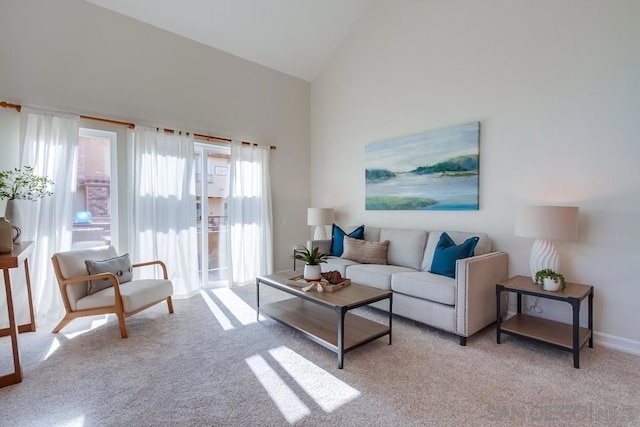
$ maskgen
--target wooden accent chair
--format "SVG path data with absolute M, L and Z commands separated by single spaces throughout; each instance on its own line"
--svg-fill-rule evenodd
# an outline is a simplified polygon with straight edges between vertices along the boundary
M 172 299 L 173 289 L 172 282 L 168 280 L 166 265 L 160 260 L 130 265 L 127 255 L 119 258 L 113 245 L 95 248 L 55 253 L 51 258 L 66 311 L 66 315 L 52 332 L 57 333 L 75 318 L 103 314 L 113 313 L 117 315 L 122 339 L 128 337 L 125 320 L 128 317 L 165 300 L 168 306 L 169 313 L 173 313 Z M 130 280 L 133 268 L 155 265 L 162 267 L 163 279 L 148 279 Z M 90 275 L 88 268 L 105 271 Z M 114 270 L 112 262 L 120 263 Z M 121 266 L 124 261 L 125 267 Z

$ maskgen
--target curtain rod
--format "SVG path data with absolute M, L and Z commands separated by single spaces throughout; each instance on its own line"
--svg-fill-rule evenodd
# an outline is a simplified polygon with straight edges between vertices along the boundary
M 126 126 L 131 129 L 135 129 L 135 124 L 127 122 L 97 117 L 82 115 L 78 116 L 83 119 L 103 122 Z M 194 138 L 204 139 L 208 142 L 215 141 L 220 141 L 230 143 L 233 141 L 229 138 L 193 133 Z M 22 110 L 22 105 L 10 103 L 4 101 L 0 101 L 0 107 L 14 109 L 19 112 Z M 242 141 L 240 144 L 247 145 L 260 146 L 256 143 L 253 143 L 246 141 Z M 164 129 L 165 132 L 170 133 L 174 133 L 174 129 Z M 271 145 L 269 149 L 275 150 L 277 146 Z

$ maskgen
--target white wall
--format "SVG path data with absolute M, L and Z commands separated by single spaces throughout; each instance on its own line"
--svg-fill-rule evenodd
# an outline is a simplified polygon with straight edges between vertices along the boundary
M 578 205 L 580 209 L 579 240 L 560 243 L 562 272 L 571 281 L 595 285 L 595 330 L 640 343 L 640 289 L 637 269 L 640 209 L 640 117 L 638 108 L 640 65 L 640 2 L 629 0 L 587 0 L 375 1 L 311 87 L 311 179 L 322 179 L 322 185 L 314 185 L 311 205 L 336 207 L 338 223 L 487 232 L 493 239 L 495 248 L 510 253 L 510 274 L 527 274 L 531 240 L 513 236 L 516 206 L 524 203 Z M 364 211 L 364 148 L 367 143 L 478 120 L 481 124 L 480 210 L 463 212 Z M 542 315 L 570 321 L 570 306 L 541 300 Z
M 275 269 L 291 267 L 291 247 L 307 238 L 306 209 L 309 205 L 309 108 L 310 86 L 308 82 L 280 73 L 117 14 L 81 0 L 3 0 L 0 5 L 0 100 L 60 111 L 118 119 L 139 124 L 179 129 L 278 146 L 271 154 L 272 189 L 275 243 Z M 0 111 L 0 148 L 10 156 L 0 156 L 0 168 L 16 167 L 18 161 L 18 145 L 18 114 L 12 110 Z

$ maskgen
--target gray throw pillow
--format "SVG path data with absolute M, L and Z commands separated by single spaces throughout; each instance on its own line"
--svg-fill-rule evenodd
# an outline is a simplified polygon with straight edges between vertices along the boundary
M 125 283 L 131 281 L 133 277 L 132 272 L 132 268 L 129 253 L 121 256 L 112 258 L 105 260 L 85 260 L 85 262 L 89 275 L 104 273 L 113 273 L 118 279 L 119 283 Z M 88 296 L 99 291 L 113 286 L 112 280 L 107 279 L 99 279 L 89 281 L 87 290 Z

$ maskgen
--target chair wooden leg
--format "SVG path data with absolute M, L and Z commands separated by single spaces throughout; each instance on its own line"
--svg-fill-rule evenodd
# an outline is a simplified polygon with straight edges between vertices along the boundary
M 52 333 L 57 333 L 71 322 L 74 319 L 65 317 L 59 323 L 52 331 Z
M 128 334 L 126 328 L 125 317 L 123 313 L 116 313 L 118 320 L 121 334 L 121 338 L 128 338 Z
M 167 302 L 169 313 L 174 313 L 173 305 L 172 303 L 172 299 L 170 295 L 166 300 Z

